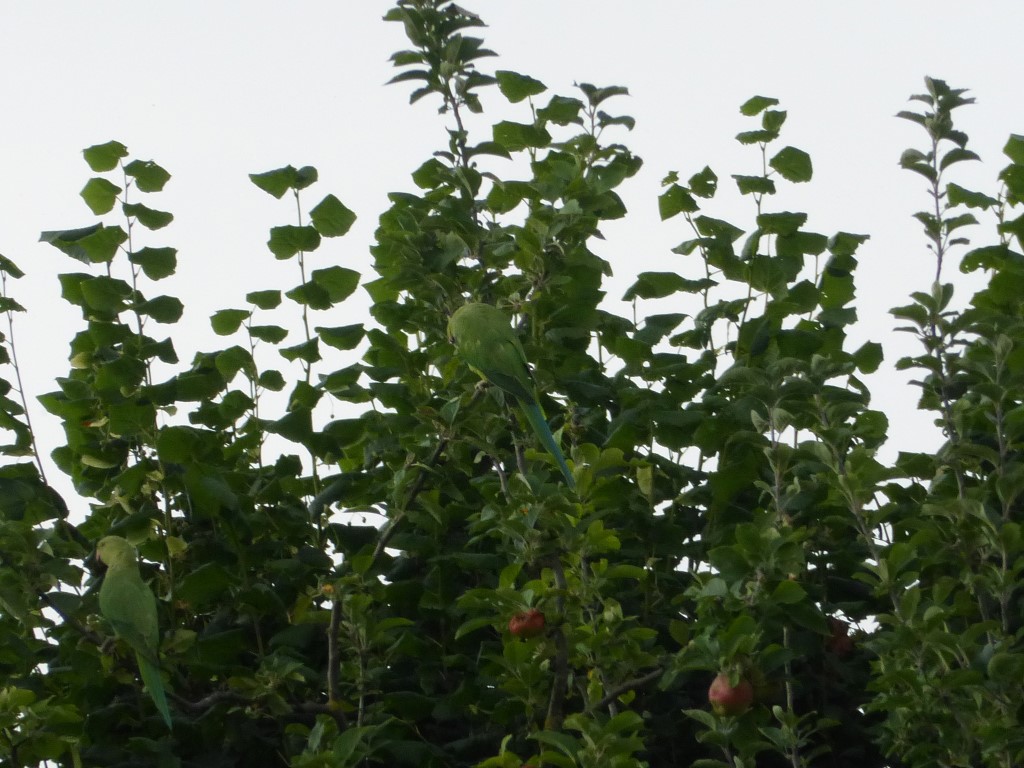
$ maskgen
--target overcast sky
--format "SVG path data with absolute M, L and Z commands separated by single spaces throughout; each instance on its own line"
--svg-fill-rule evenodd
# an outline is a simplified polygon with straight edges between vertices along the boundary
M 413 188 L 408 175 L 446 142 L 445 123 L 431 98 L 409 107 L 410 85 L 383 86 L 394 74 L 387 57 L 407 44 L 400 26 L 380 21 L 392 3 L 381 0 L 335 0 L 147 3 L 95 0 L 89 3 L 4 3 L 0 38 L 0 103 L 3 109 L 0 198 L 0 251 L 28 273 L 9 292 L 31 311 L 17 318 L 16 331 L 26 387 L 33 397 L 54 388 L 53 379 L 67 371 L 67 342 L 81 326 L 80 314 L 60 300 L 56 274 L 84 267 L 38 241 L 40 231 L 85 226 L 95 220 L 77 194 L 91 174 L 80 149 L 112 139 L 126 143 L 133 157 L 156 160 L 174 175 L 165 192 L 144 202 L 175 214 L 175 223 L 148 238 L 146 244 L 179 249 L 179 275 L 159 286 L 186 304 L 186 322 L 171 329 L 183 364 L 198 350 L 225 345 L 209 331 L 208 315 L 218 308 L 243 305 L 246 291 L 295 284 L 294 264 L 275 262 L 265 245 L 268 227 L 295 222 L 290 202 L 274 200 L 248 182 L 247 174 L 291 164 L 317 166 L 321 177 L 306 199 L 310 206 L 331 191 L 360 216 L 348 237 L 329 241 L 312 257 L 314 267 L 336 262 L 369 273 L 368 248 L 388 192 Z M 790 114 L 781 139 L 812 154 L 816 178 L 804 186 L 785 185 L 768 210 L 806 211 L 811 231 L 871 234 L 860 254 L 857 339 L 884 342 L 888 367 L 871 381 L 876 403 L 893 420 L 893 448 L 937 446 L 928 416 L 913 413 L 918 394 L 888 368 L 898 356 L 915 351 L 908 338 L 895 337 L 889 310 L 914 290 L 928 290 L 934 266 L 912 213 L 927 205 L 923 180 L 897 167 L 902 149 L 923 144 L 920 128 L 894 117 L 929 74 L 970 90 L 979 103 L 957 114 L 984 164 L 959 165 L 954 181 L 993 194 L 1007 134 L 1024 132 L 1019 35 L 1024 26 L 1024 1 L 962 3 L 949 0 L 755 2 L 723 1 L 465 0 L 489 25 L 477 32 L 500 57 L 480 61 L 482 70 L 510 69 L 541 79 L 554 92 L 570 95 L 574 82 L 627 86 L 631 95 L 608 103 L 608 111 L 636 117 L 636 131 L 616 136 L 646 160 L 643 170 L 620 189 L 631 214 L 602 228 L 608 240 L 593 245 L 616 273 L 608 288 L 611 311 L 626 312 L 619 299 L 638 271 L 680 267 L 670 249 L 687 236 L 682 221 L 658 222 L 657 202 L 662 176 L 675 169 L 685 178 L 709 164 L 724 181 L 709 214 L 750 228 L 753 204 L 732 191 L 730 174 L 757 173 L 757 149 L 739 147 L 732 136 L 753 126 L 737 109 L 752 94 L 775 96 Z M 487 119 L 529 119 L 493 91 L 483 93 Z M 61 437 L 55 421 L 37 406 L 33 414 L 47 455 Z M 359 308 L 349 316 L 318 319 L 318 324 L 337 325 L 363 320 Z M 990 221 L 973 234 L 978 245 L 992 240 Z M 489 138 L 488 123 L 478 123 L 476 141 Z M 965 286 L 969 286 L 951 265 L 945 277 Z

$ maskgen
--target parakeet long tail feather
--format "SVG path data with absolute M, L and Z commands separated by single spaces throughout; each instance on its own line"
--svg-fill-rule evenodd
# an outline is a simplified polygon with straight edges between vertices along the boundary
M 540 407 L 537 403 L 524 402 L 520 401 L 525 416 L 547 451 L 555 458 L 570 490 L 575 490 L 574 480 L 563 454 L 551 431 Z
M 136 654 L 141 677 L 156 707 L 170 730 L 172 727 L 171 716 L 162 680 L 159 669 L 140 654 Z

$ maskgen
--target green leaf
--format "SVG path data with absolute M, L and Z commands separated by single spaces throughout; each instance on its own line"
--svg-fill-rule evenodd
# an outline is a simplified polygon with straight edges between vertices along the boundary
M 862 244 L 868 240 L 871 236 L 840 232 L 830 238 L 828 244 L 828 250 L 834 255 L 838 257 L 843 257 L 852 256 Z
M 917 113 L 906 111 L 901 111 L 896 114 L 896 117 L 916 123 L 922 126 L 925 126 L 925 117 Z
M 796 581 L 786 580 L 780 582 L 776 587 L 771 596 L 772 601 L 779 604 L 788 605 L 800 602 L 806 598 L 807 593 Z
M 223 390 L 225 383 L 219 373 L 212 365 L 199 367 L 192 370 L 181 373 L 174 379 L 176 399 L 180 401 L 190 401 L 199 402 L 210 399 Z
M 544 92 L 547 88 L 542 82 L 531 77 L 507 70 L 497 70 L 495 74 L 498 86 L 503 95 L 512 103 L 517 103 L 527 98 Z
M 298 407 L 291 411 L 282 418 L 267 425 L 267 431 L 282 436 L 291 441 L 301 443 L 309 439 L 312 434 L 312 422 L 311 409 L 304 407 Z
M 140 191 L 149 193 L 161 191 L 171 176 L 166 170 L 152 161 L 145 161 L 135 160 L 125 166 L 124 170 L 127 175 L 134 177 L 137 187 Z
M 736 139 L 743 145 L 762 144 L 766 144 L 776 139 L 779 135 L 774 132 L 762 130 L 755 130 L 742 132 L 736 135 Z
M 249 310 L 235 309 L 224 309 L 216 312 L 210 317 L 210 320 L 213 331 L 218 335 L 225 336 L 237 332 L 242 323 L 250 316 Z
M 859 371 L 869 374 L 876 371 L 884 358 L 884 354 L 882 345 L 876 342 L 867 342 L 853 353 L 853 361 Z
M 1 254 L 0 255 L 0 272 L 9 276 L 15 279 L 18 279 L 24 276 L 24 272 L 11 260 Z
M 769 162 L 770 166 L 788 180 L 792 182 L 808 182 L 812 177 L 812 164 L 810 156 L 805 152 L 788 145 L 778 152 Z
M 321 202 L 310 211 L 310 218 L 313 225 L 320 234 L 325 237 L 335 237 L 345 235 L 349 230 L 356 219 L 356 215 L 350 210 L 336 197 L 332 194 L 328 194 Z
M 168 247 L 162 248 L 156 248 L 144 247 L 128 255 L 130 262 L 139 266 L 147 277 L 153 280 L 159 280 L 174 274 L 176 267 L 176 249 Z
M 917 151 L 909 151 L 902 154 L 900 162 L 900 166 L 918 174 L 933 182 L 937 180 L 938 174 L 929 162 L 919 162 L 909 159 L 914 156 L 909 153 Z
M 662 298 L 680 291 L 693 293 L 713 286 L 714 282 L 707 279 L 690 280 L 674 272 L 644 272 L 639 274 L 633 285 L 628 289 L 623 298 L 624 301 L 631 301 L 635 298 L 651 299 L 656 298 Z
M 949 205 L 954 206 L 963 204 L 970 208 L 980 208 L 986 210 L 991 207 L 998 205 L 998 200 L 982 193 L 968 190 L 954 183 L 949 183 L 946 189 Z
M 452 168 L 434 157 L 426 161 L 416 170 L 412 174 L 412 178 L 415 184 L 421 189 L 429 190 L 446 186 L 450 187 L 456 177 L 455 173 Z
M 66 254 L 86 263 L 90 262 L 80 243 L 82 239 L 99 231 L 104 227 L 101 223 L 82 228 L 69 230 L 43 231 L 40 235 L 39 241 L 49 243 Z
M 676 215 L 681 212 L 692 213 L 699 210 L 699 206 L 686 188 L 673 183 L 664 193 L 660 195 L 658 201 L 660 218 L 664 221 Z
M 312 363 L 321 359 L 319 351 L 319 340 L 315 337 L 310 340 L 294 346 L 280 349 L 279 352 L 284 358 L 290 361 L 302 360 L 308 363 Z
M 454 639 L 458 639 L 479 629 L 491 627 L 494 623 L 493 619 L 489 617 L 475 617 L 463 622 L 456 630 L 454 634 Z
M 85 273 L 64 273 L 58 275 L 58 280 L 61 285 L 61 295 L 64 300 L 73 305 L 85 307 L 85 300 L 81 289 L 81 285 L 84 280 L 91 279 L 92 275 Z
M 127 240 L 127 234 L 119 227 L 109 227 L 100 224 L 75 230 L 47 231 L 40 234 L 40 241 L 49 243 L 74 259 L 87 263 L 106 263 L 113 259 L 119 245 Z
M 184 576 L 177 587 L 175 594 L 175 598 L 191 605 L 194 610 L 221 598 L 224 593 L 234 584 L 234 577 L 220 565 L 215 563 L 205 563 Z
M 258 174 L 250 174 L 249 178 L 255 185 L 279 200 L 293 185 L 297 169 L 290 165 L 282 168 Z
M 534 733 L 531 737 L 539 742 L 555 748 L 570 758 L 574 758 L 581 750 L 581 746 L 578 740 L 566 733 L 546 730 L 542 730 Z
M 286 385 L 286 381 L 281 373 L 275 370 L 265 370 L 260 375 L 258 379 L 259 385 L 269 390 L 277 392 L 283 390 Z
M 913 148 L 908 148 L 902 152 L 899 163 L 902 167 L 906 167 L 920 163 L 926 163 L 930 162 L 930 155 Z
M 763 233 L 784 236 L 794 235 L 807 222 L 807 213 L 781 212 L 780 213 L 760 214 L 756 219 L 758 226 Z
M 754 96 L 742 104 L 739 111 L 746 116 L 754 116 L 771 106 L 777 105 L 779 100 L 771 97 Z
M 718 177 L 707 165 L 704 169 L 691 177 L 688 182 L 690 190 L 694 195 L 703 198 L 711 198 L 716 194 Z
M 466 157 L 471 158 L 480 155 L 489 155 L 501 157 L 507 159 L 511 159 L 511 156 L 505 148 L 492 141 L 483 141 L 476 145 L 466 149 Z
M 122 208 L 125 215 L 134 217 L 145 227 L 152 230 L 156 230 L 165 227 L 173 221 L 173 214 L 153 209 L 141 204 L 124 204 Z
M 509 121 L 502 121 L 493 126 L 493 140 L 511 152 L 515 152 L 528 148 L 542 148 L 548 146 L 551 142 L 551 136 L 545 128 L 536 125 L 516 123 Z
M 978 222 L 975 216 L 969 213 L 965 213 L 956 216 L 950 217 L 942 221 L 942 227 L 944 231 L 948 233 L 965 226 L 977 224 Z
M 342 350 L 349 350 L 355 348 L 365 335 L 365 329 L 362 323 L 337 327 L 316 327 L 315 330 L 324 343 L 334 348 Z
M 1013 653 L 1000 652 L 992 655 L 987 664 L 987 673 L 990 679 L 1000 683 L 1010 680 L 1019 680 L 1024 679 L 1024 654 L 1019 652 Z
M 289 166 L 258 174 L 250 174 L 251 181 L 259 188 L 276 198 L 280 199 L 289 189 L 300 190 L 309 186 L 318 179 L 318 171 L 313 166 L 305 166 L 299 170 L 293 166 Z
M 311 274 L 311 282 L 326 291 L 331 303 L 336 304 L 348 298 L 358 287 L 360 273 L 354 270 L 336 266 L 315 270 Z
M 321 239 L 319 232 L 312 226 L 304 226 L 286 225 L 271 228 L 271 234 L 267 244 L 272 253 L 280 260 L 288 259 L 300 252 L 311 252 L 319 246 Z
M 1020 165 L 1024 165 L 1024 135 L 1015 134 L 1011 134 L 1006 144 L 1003 149 L 1003 153 L 1014 163 Z
M 766 110 L 762 116 L 762 129 L 778 134 L 787 117 L 787 112 L 782 110 Z
M 149 300 L 145 301 L 135 307 L 140 314 L 147 315 L 159 323 L 175 323 L 181 318 L 184 308 L 183 304 L 178 298 L 169 296 L 159 296 Z
M 132 288 L 125 281 L 105 276 L 99 276 L 81 280 L 80 289 L 86 306 L 99 312 L 115 315 L 127 308 L 126 300 L 132 293 Z
M 246 295 L 246 301 L 263 310 L 270 310 L 275 308 L 280 305 L 282 299 L 280 290 L 266 290 L 251 292 Z
M 694 221 L 698 231 L 702 236 L 733 242 L 743 234 L 743 230 L 733 225 L 726 221 L 703 215 L 696 218 Z
M 941 158 L 939 169 L 943 170 L 952 165 L 958 162 L 973 160 L 980 160 L 980 157 L 972 151 L 958 147 L 954 147 Z
M 108 405 L 106 412 L 109 430 L 113 434 L 125 437 L 134 436 L 152 432 L 155 426 L 156 408 L 152 403 L 140 403 L 127 401 Z
M 617 116 L 612 116 L 602 111 L 597 112 L 598 126 L 602 128 L 612 125 L 624 125 L 628 130 L 632 130 L 635 126 L 635 119 L 629 115 Z
M 488 209 L 496 213 L 503 213 L 513 210 L 531 191 L 531 186 L 523 182 L 506 182 L 496 181 L 492 187 L 486 198 Z
M 590 106 L 595 108 L 609 98 L 619 95 L 628 95 L 629 92 L 627 88 L 620 86 L 597 87 L 589 83 L 580 83 L 578 86 L 586 96 Z
M 980 269 L 999 269 L 1013 263 L 1020 269 L 1024 264 L 1024 257 L 1012 251 L 1005 245 L 981 246 L 972 250 L 963 257 L 960 266 L 961 272 L 968 273 Z
M 255 365 L 251 353 L 245 348 L 236 345 L 223 350 L 215 356 L 215 366 L 226 382 L 230 382 L 241 369 L 250 372 L 255 372 Z M 247 403 L 243 408 L 244 410 L 250 407 Z
M 776 188 L 773 180 L 760 176 L 747 176 L 733 175 L 741 194 L 775 194 Z
M 94 177 L 88 181 L 81 191 L 80 195 L 93 213 L 99 215 L 107 213 L 113 209 L 118 194 L 123 190 L 104 178 Z
M 792 255 L 798 256 L 811 255 L 818 255 L 826 250 L 828 243 L 828 237 L 815 233 L 798 231 L 788 235 L 780 235 L 776 243 L 778 257 L 782 258 Z M 787 283 L 792 279 L 787 278 Z
M 120 160 L 128 155 L 127 147 L 119 142 L 115 141 L 110 141 L 106 143 L 94 145 L 83 150 L 83 156 L 93 172 L 106 172 L 114 169 Z
M 296 170 L 294 186 L 296 190 L 301 190 L 310 186 L 318 180 L 318 172 L 316 168 L 312 166 L 304 166 Z
M 579 99 L 555 95 L 547 105 L 537 111 L 538 120 L 552 123 L 563 126 L 571 124 L 583 124 L 580 115 L 584 105 Z
M 295 302 L 315 310 L 323 310 L 330 309 L 333 305 L 326 291 L 318 285 L 312 282 L 307 282 L 285 292 L 285 296 Z
M 684 709 L 682 713 L 702 724 L 706 728 L 710 730 L 715 730 L 718 726 L 718 720 L 716 716 L 709 711 L 698 709 Z M 714 765 L 719 765 L 726 767 L 731 764 L 716 761 L 712 761 Z
M 265 325 L 255 326 L 249 326 L 249 334 L 254 338 L 273 344 L 277 344 L 286 338 L 288 334 L 287 330 L 281 327 L 272 325 Z

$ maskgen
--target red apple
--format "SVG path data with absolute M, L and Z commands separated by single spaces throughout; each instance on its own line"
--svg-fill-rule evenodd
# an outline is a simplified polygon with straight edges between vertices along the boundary
M 843 658 L 852 653 L 854 646 L 853 640 L 848 636 L 849 630 L 849 626 L 846 622 L 831 616 L 828 620 L 830 635 L 825 641 L 826 649 L 839 658 Z
M 513 615 L 509 621 L 508 626 L 510 632 L 513 636 L 523 638 L 530 638 L 535 637 L 543 632 L 545 625 L 545 618 L 544 613 L 536 609 L 530 609 L 528 610 L 519 612 Z
M 735 716 L 745 713 L 751 705 L 754 697 L 752 685 L 747 679 L 741 678 L 735 686 L 731 685 L 729 674 L 722 672 L 715 677 L 709 688 L 708 698 L 714 712 L 720 716 L 725 715 Z

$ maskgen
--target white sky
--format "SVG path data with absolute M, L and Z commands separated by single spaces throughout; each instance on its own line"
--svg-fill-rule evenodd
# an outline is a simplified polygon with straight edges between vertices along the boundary
M 67 372 L 67 342 L 81 326 L 80 314 L 60 299 L 56 274 L 85 268 L 38 241 L 39 231 L 84 226 L 96 221 L 77 194 L 91 174 L 80 149 L 112 139 L 124 142 L 134 158 L 156 160 L 174 176 L 164 192 L 141 201 L 176 215 L 173 225 L 147 237 L 145 245 L 177 247 L 180 272 L 147 292 L 177 294 L 187 307 L 180 326 L 148 327 L 154 337 L 171 331 L 183 365 L 198 351 L 235 343 L 212 336 L 207 318 L 216 309 L 243 305 L 246 291 L 297 284 L 294 262 L 277 263 L 265 246 L 269 226 L 295 223 L 289 200 L 276 201 L 252 185 L 246 175 L 290 164 L 317 166 L 321 181 L 305 193 L 306 209 L 331 191 L 360 216 L 348 237 L 327 241 L 310 259 L 313 268 L 338 263 L 370 274 L 368 248 L 388 192 L 413 189 L 409 174 L 446 142 L 445 125 L 430 97 L 409 107 L 410 84 L 383 86 L 394 74 L 387 57 L 407 44 L 400 25 L 381 22 L 388 0 L 335 0 L 149 3 L 98 0 L 88 3 L 4 3 L 0 32 L 0 103 L 4 112 L 0 153 L 0 251 L 29 274 L 8 289 L 31 312 L 16 319 L 16 335 L 27 389 L 34 399 Z M 612 263 L 616 278 L 607 286 L 611 311 L 628 312 L 619 299 L 638 271 L 683 268 L 670 249 L 688 236 L 680 219 L 661 223 L 656 212 L 661 178 L 672 169 L 687 177 L 709 164 L 721 178 L 719 196 L 705 212 L 751 229 L 754 204 L 735 193 L 730 173 L 757 173 L 758 151 L 735 143 L 734 134 L 756 126 L 737 109 L 752 94 L 775 96 L 790 114 L 781 141 L 808 151 L 814 160 L 815 179 L 805 186 L 783 184 L 767 210 L 806 211 L 811 231 L 867 233 L 873 238 L 860 250 L 857 340 L 876 339 L 886 346 L 887 366 L 914 349 L 887 313 L 913 290 L 929 290 L 934 266 L 912 213 L 926 206 L 924 181 L 896 165 L 903 148 L 923 145 L 923 130 L 895 117 L 928 74 L 970 89 L 978 104 L 958 110 L 959 123 L 986 164 L 957 165 L 952 180 L 993 194 L 1007 135 L 1024 132 L 1019 35 L 1024 26 L 1024 1 L 1006 0 L 966 4 L 949 0 L 753 2 L 726 1 L 466 0 L 462 5 L 481 15 L 489 27 L 476 31 L 500 57 L 480 60 L 481 70 L 510 69 L 541 79 L 553 92 L 569 95 L 574 81 L 627 86 L 632 96 L 609 101 L 607 111 L 636 117 L 636 131 L 616 136 L 646 161 L 643 170 L 620 189 L 631 214 L 602 228 L 607 238 L 593 249 Z M 918 392 L 887 369 L 871 380 L 875 404 L 890 416 L 892 449 L 937 446 L 929 417 L 914 412 Z M 489 123 L 501 118 L 528 120 L 526 108 L 507 107 L 496 88 L 483 91 L 486 122 L 477 124 L 474 142 L 489 138 Z M 57 422 L 36 405 L 33 414 L 45 454 L 60 443 Z M 366 300 L 361 290 L 348 315 L 317 317 L 316 324 L 337 325 L 362 321 Z M 976 245 L 992 241 L 990 225 L 973 233 Z M 944 277 L 967 286 L 952 264 Z

